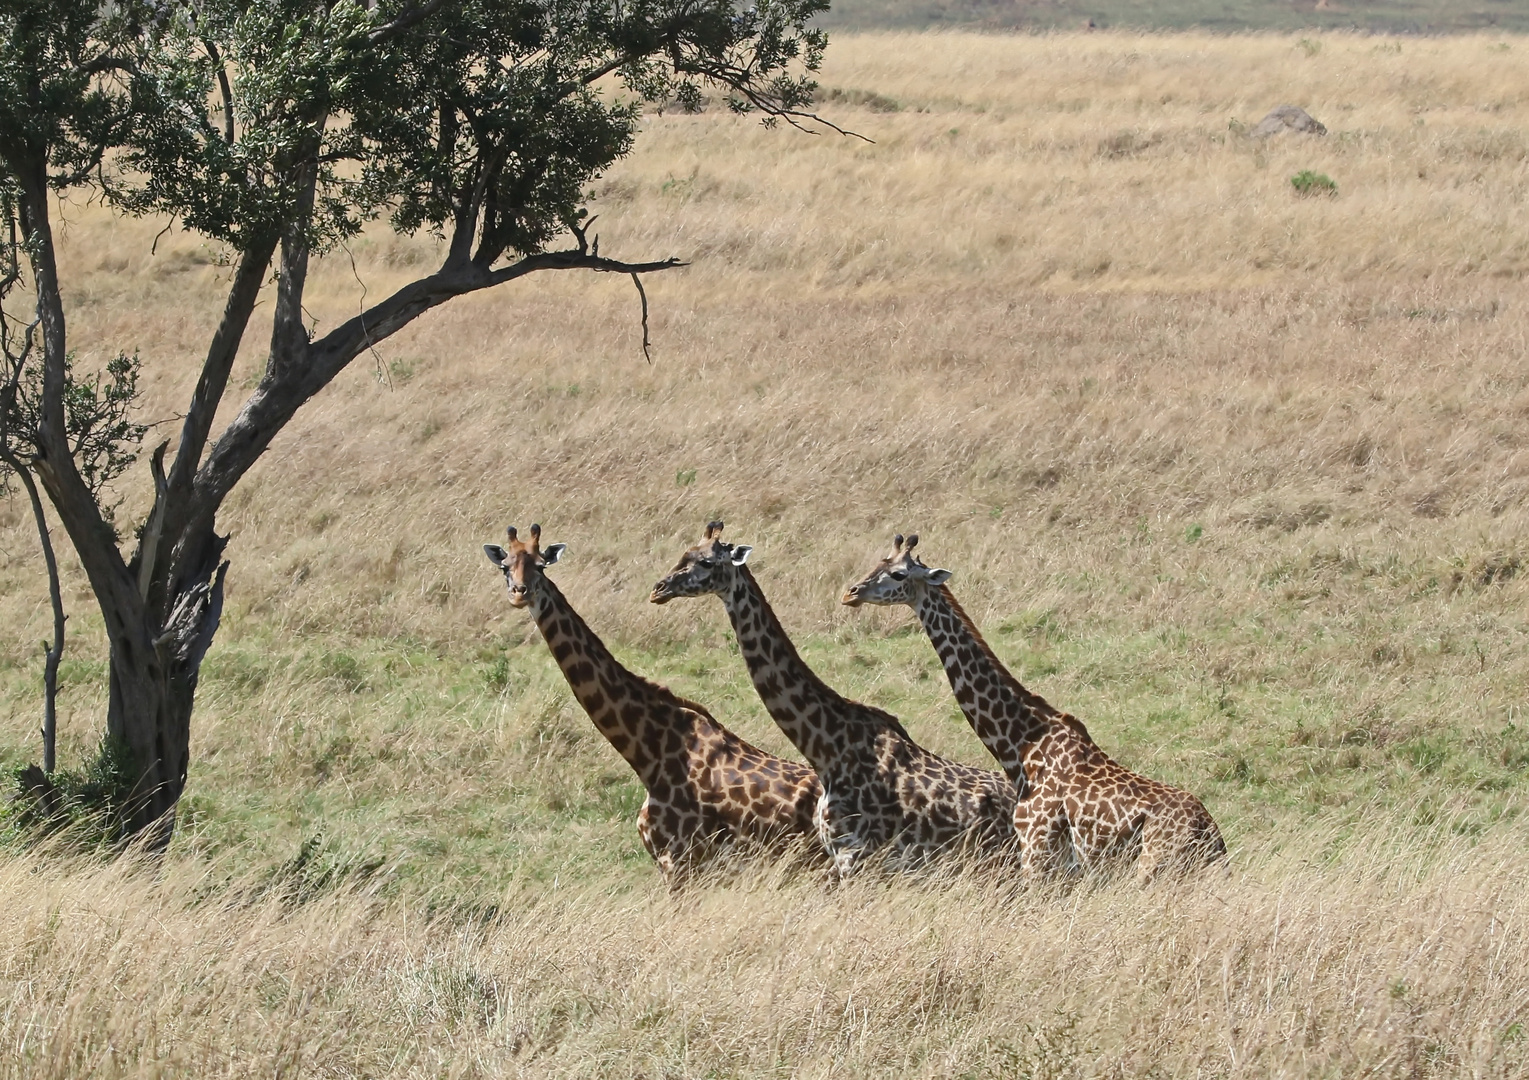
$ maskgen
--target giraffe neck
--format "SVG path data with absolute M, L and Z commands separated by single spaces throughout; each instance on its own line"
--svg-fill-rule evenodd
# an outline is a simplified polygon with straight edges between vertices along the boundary
M 665 733 L 656 730 L 649 706 L 655 691 L 661 689 L 622 666 L 551 581 L 544 578 L 533 596 L 532 614 L 542 635 L 577 700 L 596 727 L 646 783 L 656 772 L 659 762 L 655 750 L 663 745 Z
M 721 595 L 754 686 L 769 714 L 794 745 L 820 773 L 845 753 L 844 726 L 849 702 L 829 687 L 804 663 L 747 566 L 739 566 L 733 587 Z M 826 718 L 832 717 L 837 730 L 831 732 L 825 729 Z
M 1023 784 L 1025 754 L 1045 735 L 1060 714 L 1041 697 L 1027 690 L 1011 672 L 1001 663 L 946 586 L 918 588 L 914 608 L 940 658 L 961 709 L 977 735 L 1013 781 Z

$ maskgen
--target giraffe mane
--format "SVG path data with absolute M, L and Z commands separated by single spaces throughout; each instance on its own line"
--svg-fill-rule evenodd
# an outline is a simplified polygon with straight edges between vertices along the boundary
M 684 707 L 703 714 L 716 720 L 704 706 L 676 694 L 668 687 L 631 670 L 616 657 L 602 637 L 592 629 L 551 579 L 544 576 L 542 588 L 547 589 L 578 622 L 583 623 L 587 632 L 589 649 L 592 659 L 608 662 L 623 671 L 638 683 Z
M 751 585 L 761 605 L 780 628 L 778 638 L 779 646 L 786 651 L 788 660 L 794 660 L 811 680 L 807 687 L 811 692 L 842 701 L 871 716 L 887 728 L 894 731 L 902 737 L 912 740 L 897 717 L 883 709 L 854 699 L 847 698 L 827 684 L 801 656 L 789 634 L 785 630 L 747 564 L 736 567 Z
M 955 616 L 959 619 L 999 676 L 1021 701 L 1049 718 L 1066 723 L 1086 738 L 1092 740 L 1082 722 L 1053 706 L 1040 695 L 1026 688 L 999 658 L 980 632 L 975 622 L 960 605 L 947 585 L 940 585 L 938 591 Z

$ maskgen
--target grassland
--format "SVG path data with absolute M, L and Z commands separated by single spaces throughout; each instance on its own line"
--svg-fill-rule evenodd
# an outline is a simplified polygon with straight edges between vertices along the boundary
M 0 1076 L 489 1075 L 1522 1075 L 1529 961 L 1524 933 L 1529 445 L 1527 40 L 1091 34 L 1013 37 L 846 35 L 829 51 L 823 110 L 875 142 L 766 129 L 722 112 L 652 116 L 636 153 L 596 187 L 603 250 L 693 261 L 650 282 L 655 359 L 642 362 L 635 294 L 620 280 L 544 277 L 434 313 L 319 396 L 232 499 L 228 613 L 203 675 L 184 825 L 160 871 L 3 857 L 0 878 Z M 983 882 L 867 881 L 839 891 L 761 869 L 673 898 L 663 893 L 630 825 L 641 791 L 573 704 L 528 620 L 510 609 L 478 545 L 533 519 L 570 548 L 558 581 L 622 659 L 701 701 L 753 741 L 788 753 L 749 689 L 718 604 L 645 605 L 647 589 L 712 516 L 724 517 L 810 661 L 843 691 L 895 710 L 928 746 L 982 762 L 925 642 L 902 613 L 841 610 L 835 597 L 901 531 L 915 530 L 1003 658 L 1128 765 L 1195 790 L 1225 827 L 1233 876 L 1144 893 L 1113 887 L 1023 897 Z M 161 225 L 65 206 L 71 332 L 84 364 L 136 347 L 151 368 L 145 419 L 174 416 L 218 309 L 221 254 Z M 48 623 L 35 537 L 15 500 L 0 507 L 0 760 L 11 766 L 36 758 L 38 646 Z M 83 762 L 100 732 L 105 650 L 77 565 L 70 559 L 60 758 Z M 375 234 L 323 262 L 312 315 L 322 328 L 439 256 L 432 242 Z M 1326 139 L 1250 143 L 1240 131 L 1283 100 L 1309 108 L 1332 132 Z M 1332 176 L 1337 197 L 1299 198 L 1288 179 L 1305 168 Z M 143 476 L 123 485 L 123 525 L 143 514 Z
M 1477 0 L 1465 4 L 1444 0 L 840 0 L 821 18 L 828 27 L 868 30 L 985 27 L 989 29 L 1074 30 L 1084 27 L 1147 30 L 1209 30 L 1218 32 L 1338 30 L 1407 35 L 1470 32 L 1521 33 L 1529 29 L 1529 13 L 1516 0 Z

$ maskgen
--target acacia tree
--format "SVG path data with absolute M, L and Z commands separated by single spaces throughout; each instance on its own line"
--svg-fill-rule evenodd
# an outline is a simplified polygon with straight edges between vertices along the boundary
M 12 443 L 43 488 L 88 577 L 108 634 L 110 687 L 104 746 L 122 780 L 114 809 L 123 833 L 166 844 L 187 775 L 190 721 L 199 668 L 218 626 L 228 563 L 216 520 L 220 505 L 288 421 L 358 355 L 438 304 L 539 271 L 588 269 L 639 275 L 679 265 L 676 259 L 630 262 L 604 256 L 586 238 L 585 186 L 632 146 L 645 102 L 667 100 L 695 108 L 709 87 L 734 109 L 794 121 L 804 113 L 826 40 L 807 24 L 822 0 L 558 0 L 0 0 L 0 161 L 34 311 L 12 322 L 35 326 L 35 397 L 7 420 Z M 93 397 L 73 378 L 51 218 L 55 194 L 84 186 L 124 212 L 171 216 L 234 253 L 226 300 L 174 442 L 150 454 L 154 500 L 129 553 L 102 498 L 100 461 L 90 457 L 90 411 L 123 383 L 96 378 Z M 303 299 L 310 261 L 376 219 L 405 234 L 426 230 L 446 241 L 442 265 L 319 338 L 303 324 Z M 273 322 L 263 376 L 224 430 L 212 426 L 258 297 L 274 275 Z

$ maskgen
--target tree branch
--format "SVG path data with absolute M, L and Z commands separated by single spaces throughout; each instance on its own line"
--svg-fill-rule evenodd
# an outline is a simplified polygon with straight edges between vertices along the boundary
M 180 442 L 168 480 L 172 491 L 188 487 L 202 456 L 215 414 L 222 397 L 245 330 L 253 311 L 276 245 L 273 239 L 255 244 L 241 256 L 219 325 L 211 344 L 182 427 Z
M 155 500 L 143 530 L 138 559 L 138 585 L 140 597 L 146 602 L 149 598 L 153 577 L 153 571 L 159 552 L 170 491 L 163 467 L 163 459 L 169 444 L 163 441 L 152 453 L 150 462 L 155 491 Z
M 136 588 L 118 548 L 115 530 L 107 521 L 73 459 L 64 414 L 66 347 L 64 313 L 48 212 L 48 195 L 44 168 L 38 163 L 21 172 L 19 208 L 23 233 L 28 237 L 28 251 L 41 330 L 43 387 L 34 466 L 101 602 L 103 611 L 131 612 L 140 608 Z M 108 625 L 109 634 L 126 628 Z
M 132 61 L 107 53 L 79 64 L 76 70 L 82 75 L 90 77 L 111 72 L 130 74 L 136 73 L 137 69 Z
M 216 67 L 216 75 L 223 104 L 225 136 L 226 142 L 231 145 L 235 142 L 235 126 L 232 93 L 225 66 L 218 50 L 210 39 L 204 38 L 203 43 L 210 59 Z
M 18 476 L 27 492 L 37 528 L 44 557 L 54 621 L 53 642 L 46 649 L 44 661 L 44 712 L 42 729 L 44 774 L 52 775 L 56 766 L 56 720 L 57 672 L 64 645 L 64 629 L 65 619 L 57 562 L 40 493 L 28 465 L 14 449 L 12 425 L 22 377 L 32 346 L 32 329 L 36 326 L 35 322 L 28 327 L 25 344 L 19 353 L 11 353 L 8 327 L 4 329 L 4 352 L 9 368 L 8 377 L 0 393 L 0 460 Z M 0 298 L 21 279 L 18 267 L 0 283 Z
M 53 640 L 44 655 L 44 714 L 41 732 L 43 741 L 43 772 L 51 775 L 56 769 L 56 719 L 57 673 L 64 646 L 66 614 L 63 607 L 58 566 L 39 490 L 27 467 L 7 444 L 0 443 L 0 458 L 21 480 L 27 492 L 38 531 L 46 566 L 53 617 Z
M 192 507 L 182 536 L 210 526 L 219 504 L 301 405 L 326 386 L 355 356 L 382 341 L 429 310 L 456 297 L 500 285 L 535 272 L 547 270 L 588 270 L 635 275 L 657 272 L 688 265 L 677 258 L 635 263 L 602 257 L 587 251 L 571 249 L 534 254 L 497 270 L 485 271 L 472 264 L 457 270 L 445 269 L 408 285 L 309 345 L 307 364 L 268 374 L 215 444 L 195 478 Z
M 429 0 L 424 4 L 407 6 L 391 21 L 368 32 L 363 39 L 366 45 L 374 45 L 398 36 L 422 22 L 445 6 L 446 0 Z
M 319 170 L 316 161 L 323 121 L 321 117 L 315 119 L 313 129 L 295 153 L 300 187 L 290 220 L 281 240 L 281 256 L 268 365 L 277 369 L 302 361 L 308 346 L 308 335 L 303 323 L 302 299 L 305 291 L 311 245 L 309 236 Z

